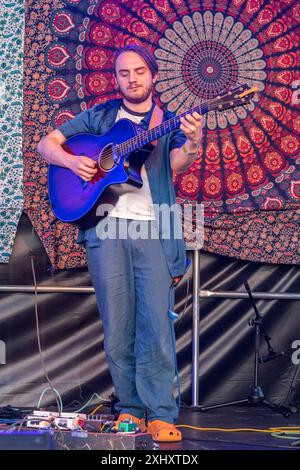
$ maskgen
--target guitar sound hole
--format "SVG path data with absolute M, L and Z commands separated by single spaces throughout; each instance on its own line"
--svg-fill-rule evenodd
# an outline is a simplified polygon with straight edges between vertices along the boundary
M 116 166 L 117 160 L 116 156 L 115 147 L 110 144 L 105 147 L 102 150 L 99 156 L 98 160 L 98 164 L 101 169 L 106 172 L 110 171 L 112 169 Z

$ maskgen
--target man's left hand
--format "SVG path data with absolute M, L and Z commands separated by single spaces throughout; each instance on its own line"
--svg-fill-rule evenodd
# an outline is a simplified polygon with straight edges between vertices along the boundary
M 180 119 L 181 123 L 180 129 L 181 129 L 187 138 L 186 146 L 191 150 L 199 147 L 200 142 L 202 134 L 202 116 L 196 112 L 191 113 L 193 114 L 188 114 Z

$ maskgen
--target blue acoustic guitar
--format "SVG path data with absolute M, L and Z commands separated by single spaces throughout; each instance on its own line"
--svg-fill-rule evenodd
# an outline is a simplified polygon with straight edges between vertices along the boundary
M 128 189 L 128 184 L 139 188 L 143 185 L 141 174 L 141 168 L 154 147 L 149 144 L 162 136 L 180 127 L 180 117 L 195 111 L 202 115 L 210 111 L 221 111 L 238 106 L 248 104 L 256 91 L 255 87 L 251 88 L 245 84 L 226 93 L 203 103 L 179 115 L 165 121 L 152 129 L 146 130 L 126 119 L 119 120 L 110 131 L 101 136 L 87 133 L 78 134 L 67 139 L 63 145 L 65 151 L 78 157 L 84 155 L 94 160 L 97 164 L 98 171 L 94 178 L 88 183 L 84 181 L 69 169 L 55 165 L 49 165 L 48 180 L 48 191 L 53 212 L 57 218 L 64 222 L 73 223 L 85 227 L 94 226 L 99 220 L 96 211 L 99 204 L 115 204 L 120 194 Z

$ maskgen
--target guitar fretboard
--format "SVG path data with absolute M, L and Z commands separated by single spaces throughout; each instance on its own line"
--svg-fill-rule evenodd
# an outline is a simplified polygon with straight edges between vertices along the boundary
M 173 117 L 163 122 L 159 125 L 153 128 L 140 133 L 136 136 L 123 142 L 123 143 L 118 145 L 118 154 L 122 157 L 141 148 L 150 142 L 154 141 L 164 135 L 174 130 L 179 128 L 181 124 L 180 118 L 192 113 L 196 112 L 202 115 L 209 111 L 209 102 L 204 102 L 181 114 Z

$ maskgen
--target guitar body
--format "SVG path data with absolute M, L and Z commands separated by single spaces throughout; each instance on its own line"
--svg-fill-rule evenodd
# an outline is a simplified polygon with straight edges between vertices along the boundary
M 50 165 L 48 173 L 48 191 L 52 209 L 56 217 L 64 222 L 74 223 L 86 228 L 94 225 L 102 218 L 96 214 L 99 204 L 110 204 L 115 205 L 120 194 L 127 192 L 128 186 L 142 187 L 143 183 L 141 176 L 141 167 L 153 149 L 151 145 L 120 157 L 113 149 L 127 140 L 137 136 L 143 129 L 125 118 L 116 123 L 110 131 L 102 136 L 86 133 L 76 135 L 67 139 L 63 145 L 64 150 L 79 157 L 83 155 L 91 158 L 98 163 L 98 172 L 91 182 L 85 182 L 69 169 L 55 165 Z

